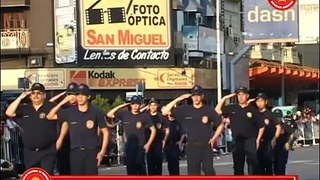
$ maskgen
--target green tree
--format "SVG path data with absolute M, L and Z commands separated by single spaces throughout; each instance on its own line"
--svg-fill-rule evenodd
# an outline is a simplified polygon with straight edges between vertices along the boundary
M 93 106 L 94 105 L 100 110 L 104 113 L 106 114 L 107 113 L 112 109 L 117 106 L 122 104 L 125 103 L 125 102 L 120 95 L 117 96 L 112 104 L 108 101 L 110 100 L 106 98 L 104 98 L 99 94 L 98 93 L 92 101 Z
M 105 114 L 111 110 L 111 106 L 108 99 L 107 98 L 103 98 L 100 94 L 97 94 L 95 98 L 95 99 L 92 100 L 92 104 L 94 105 L 104 113 L 105 113 Z
M 113 108 L 125 103 L 125 102 L 119 94 L 115 99 L 112 105 L 112 109 Z

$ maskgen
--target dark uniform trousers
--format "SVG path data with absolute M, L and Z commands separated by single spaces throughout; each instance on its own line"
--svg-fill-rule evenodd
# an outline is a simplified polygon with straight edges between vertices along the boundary
M 187 163 L 188 176 L 189 175 L 201 175 L 201 170 L 203 171 L 205 175 L 215 175 L 215 171 L 213 167 L 213 152 L 208 143 L 209 142 L 189 142 L 186 147 Z
M 127 175 L 147 175 L 146 171 L 145 156 L 145 151 L 143 147 L 144 146 L 139 146 L 135 144 L 129 143 L 128 142 L 125 146 L 125 150 L 126 154 L 125 160 L 127 172 Z
M 286 166 L 288 159 L 289 151 L 286 150 L 284 146 L 284 144 L 276 144 L 274 151 L 274 160 L 273 164 L 274 174 L 277 175 L 285 175 L 286 171 Z
M 162 161 L 163 163 L 162 154 L 162 147 L 161 143 L 158 143 L 151 145 L 149 152 L 147 154 L 147 159 L 148 175 L 162 175 Z
M 71 174 L 74 175 L 96 175 L 98 174 L 97 157 L 98 149 L 94 147 L 91 147 L 87 148 L 75 148 L 71 150 L 70 155 L 70 162 Z
M 169 175 L 178 175 L 180 174 L 179 167 L 179 162 L 180 152 L 178 144 L 175 143 L 177 142 L 167 142 L 166 147 L 165 145 L 164 151 L 165 153 L 168 166 Z
M 56 148 L 55 144 L 53 144 L 47 148 L 43 149 L 37 149 L 39 148 L 33 149 L 29 149 L 26 147 L 24 147 L 24 161 L 26 169 L 28 169 L 34 167 L 39 167 L 43 169 L 48 173 L 53 176 L 56 159 Z
M 259 149 L 257 153 L 258 153 L 258 159 L 260 166 L 260 170 L 261 170 L 260 174 L 263 175 L 273 175 L 273 150 L 271 144 L 271 140 L 265 140 L 261 142 Z
M 247 138 L 249 139 L 241 138 L 234 138 L 235 143 L 233 153 L 234 175 L 244 175 L 244 166 L 247 156 L 248 167 L 251 167 L 247 169 L 252 169 L 247 173 L 250 174 L 259 174 L 260 170 L 257 156 L 256 143 L 256 138 Z
M 59 175 L 70 175 L 71 171 L 70 173 L 70 140 L 67 136 L 63 143 L 60 150 L 58 151 L 57 156 L 57 167 L 59 171 Z

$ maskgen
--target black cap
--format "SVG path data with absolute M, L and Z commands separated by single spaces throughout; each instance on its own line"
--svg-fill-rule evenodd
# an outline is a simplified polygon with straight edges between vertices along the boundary
M 258 93 L 258 96 L 257 94 L 256 99 L 261 99 L 259 98 L 266 100 L 267 100 L 267 95 L 264 93 Z
M 191 94 L 194 95 L 202 95 L 204 93 L 202 87 L 198 85 L 195 85 L 191 90 Z
M 34 83 L 31 88 L 31 91 L 37 90 L 43 92 L 45 92 L 45 88 L 43 84 L 39 83 Z
M 153 98 L 151 98 L 148 103 L 149 104 L 154 103 L 158 103 L 157 99 Z
M 248 88 L 244 87 L 245 86 L 240 86 L 239 88 L 235 90 L 236 95 L 237 94 L 241 92 L 245 93 L 246 94 L 250 93 L 249 92 Z
M 89 86 L 85 84 L 79 84 L 78 88 L 77 89 L 77 94 L 82 94 L 83 95 L 90 96 L 91 94 L 91 92 Z
M 78 90 L 78 84 L 73 82 L 71 83 L 69 83 L 67 89 L 67 94 L 76 94 Z
M 142 99 L 141 96 L 140 96 L 135 95 L 131 97 L 131 104 L 141 104 L 142 103 Z

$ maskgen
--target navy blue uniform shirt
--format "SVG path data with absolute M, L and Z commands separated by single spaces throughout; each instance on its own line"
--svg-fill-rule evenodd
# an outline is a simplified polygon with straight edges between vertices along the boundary
M 173 120 L 168 122 L 168 126 L 170 130 L 169 137 L 168 135 L 167 143 L 175 144 L 176 143 L 180 140 L 182 132 L 181 131 L 181 127 L 178 121 L 177 120 Z
M 251 105 L 249 105 L 243 108 L 240 105 L 236 104 L 237 105 L 232 105 L 224 106 L 222 109 L 222 114 L 228 116 L 230 120 L 230 127 L 232 131 L 232 136 L 235 138 L 256 138 L 258 134 L 259 129 L 265 126 L 265 124 L 257 108 Z
M 289 140 L 291 134 L 294 133 L 297 128 L 297 124 L 292 118 L 288 117 L 285 117 L 281 120 L 280 125 L 283 131 L 283 133 L 281 133 L 279 138 L 277 140 L 277 145 L 282 146 Z
M 83 147 L 91 148 L 92 147 L 100 147 L 99 138 L 97 134 L 98 128 L 106 128 L 106 122 L 103 113 L 97 108 L 89 103 L 88 110 L 85 112 L 79 111 L 78 106 L 72 106 L 66 109 L 60 110 L 58 114 L 58 119 L 60 119 L 67 122 L 69 127 L 70 139 L 71 149 Z
M 147 115 L 151 117 L 152 122 L 156 129 L 156 136 L 153 143 L 155 145 L 161 145 L 163 139 L 165 134 L 165 128 L 167 128 L 167 121 L 165 116 L 164 116 L 159 112 L 155 115 L 151 115 L 150 112 L 146 112 Z M 148 128 L 146 131 L 146 140 L 148 140 L 150 136 L 151 132 Z
M 260 113 L 265 124 L 265 130 L 262 139 L 264 140 L 271 141 L 275 134 L 276 130 L 276 125 L 280 124 L 279 123 L 275 116 L 270 110 L 266 110 L 266 111 Z
M 24 130 L 22 136 L 25 147 L 30 150 L 39 149 L 45 149 L 47 148 L 56 142 L 57 136 L 56 125 L 56 121 L 51 121 L 46 118 L 47 114 L 50 112 L 53 107 L 53 103 L 45 101 L 41 107 L 36 111 L 32 104 L 26 103 L 28 104 L 21 104 L 16 111 L 16 115 L 19 123 Z
M 121 120 L 123 125 L 124 131 L 127 141 L 128 144 L 132 145 L 136 145 L 143 146 L 146 142 L 145 131 L 147 127 L 148 129 L 153 126 L 152 120 L 151 119 L 147 114 L 143 113 L 134 114 L 133 115 L 131 111 L 123 111 L 116 113 L 115 117 L 116 121 Z
M 188 142 L 203 142 L 208 143 L 213 134 L 213 127 L 218 127 L 221 123 L 221 119 L 217 114 L 212 107 L 205 105 L 200 108 L 196 108 L 192 105 L 183 105 L 177 107 L 172 110 L 172 116 L 181 124 L 187 135 Z

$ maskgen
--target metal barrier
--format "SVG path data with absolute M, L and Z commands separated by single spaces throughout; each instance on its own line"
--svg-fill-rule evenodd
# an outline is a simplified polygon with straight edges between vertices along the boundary
M 5 125 L 3 125 L 3 135 L 1 137 L 1 159 L 2 159 L 6 160 L 11 161 L 12 157 L 11 159 L 10 137 L 10 133 L 9 128 Z
M 319 144 L 319 121 L 297 121 L 298 127 L 295 133 L 295 135 L 298 139 L 298 143 L 302 144 L 303 146 L 310 145 L 315 145 Z
M 21 138 L 21 133 L 16 129 L 10 129 L 7 125 L 3 125 L 3 129 L 4 133 L 1 138 L 1 158 L 5 160 L 9 161 L 13 163 L 17 163 L 22 161 L 21 159 L 20 152 L 21 148 L 19 138 Z

